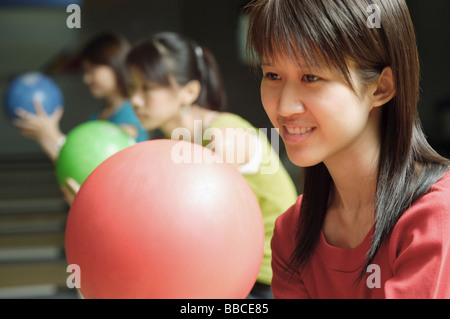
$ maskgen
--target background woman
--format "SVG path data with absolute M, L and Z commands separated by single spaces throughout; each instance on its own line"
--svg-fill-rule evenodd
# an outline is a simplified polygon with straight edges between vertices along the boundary
M 272 298 L 270 285 L 272 277 L 270 262 L 271 256 L 270 242 L 275 219 L 291 205 L 295 202 L 297 195 L 295 187 L 286 170 L 265 136 L 251 133 L 252 125 L 238 115 L 222 111 L 226 105 L 224 88 L 217 64 L 211 52 L 197 44 L 192 40 L 182 35 L 174 33 L 161 33 L 133 47 L 127 58 L 127 63 L 130 70 L 130 87 L 131 101 L 144 127 L 149 130 L 160 129 L 166 138 L 171 138 L 174 131 L 181 128 L 186 133 L 183 139 L 191 139 L 192 143 L 197 132 L 196 123 L 200 123 L 200 131 L 202 135 L 207 129 L 215 129 L 216 135 L 210 139 L 202 139 L 201 143 L 205 146 L 212 147 L 214 151 L 223 157 L 225 161 L 233 165 L 242 173 L 257 197 L 263 216 L 265 231 L 265 245 L 263 262 L 255 285 L 249 297 L 260 298 Z M 262 173 L 264 166 L 277 162 L 277 170 L 269 174 Z
M 105 32 L 98 35 L 89 41 L 81 51 L 80 58 L 84 73 L 83 80 L 88 87 L 93 97 L 105 101 L 104 106 L 91 115 L 90 120 L 106 120 L 121 126 L 124 130 L 138 142 L 148 140 L 148 134 L 142 127 L 128 99 L 126 72 L 124 65 L 124 60 L 131 46 L 125 38 L 117 34 Z M 65 142 L 65 134 L 61 132 L 59 123 L 63 114 L 62 106 L 50 115 L 46 114 L 39 103 L 35 101 L 36 115 L 21 109 L 18 113 L 19 119 L 14 122 L 24 136 L 36 140 L 44 151 L 53 162 L 57 160 L 60 149 Z

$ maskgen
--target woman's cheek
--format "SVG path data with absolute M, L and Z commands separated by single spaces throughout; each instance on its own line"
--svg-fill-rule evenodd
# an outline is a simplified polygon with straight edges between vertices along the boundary
M 264 109 L 267 115 L 274 126 L 275 127 L 279 127 L 276 125 L 277 111 L 276 106 L 277 100 L 276 96 L 274 92 L 267 88 L 262 87 L 261 90 L 261 101 Z

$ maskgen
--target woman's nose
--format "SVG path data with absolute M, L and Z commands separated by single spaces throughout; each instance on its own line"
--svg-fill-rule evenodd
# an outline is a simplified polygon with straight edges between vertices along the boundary
M 303 103 L 299 86 L 294 83 L 286 83 L 283 87 L 281 91 L 280 96 L 277 107 L 278 114 L 284 117 L 289 117 L 296 114 L 300 114 L 306 111 L 305 107 Z

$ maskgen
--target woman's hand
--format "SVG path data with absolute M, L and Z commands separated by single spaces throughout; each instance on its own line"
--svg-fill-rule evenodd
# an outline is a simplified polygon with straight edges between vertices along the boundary
M 23 109 L 18 108 L 16 113 L 19 119 L 13 120 L 12 124 L 19 128 L 22 134 L 26 137 L 34 140 L 39 143 L 44 152 L 48 155 L 53 162 L 57 159 L 64 135 L 60 130 L 59 125 L 63 112 L 63 106 L 58 107 L 50 116 L 46 113 L 41 103 L 37 100 L 33 101 L 36 113 L 35 115 Z
M 75 180 L 71 178 L 67 178 L 66 181 L 67 187 L 65 186 L 61 186 L 61 190 L 63 194 L 64 199 L 67 203 L 68 205 L 72 205 L 76 195 L 78 192 L 80 188 L 80 186 Z

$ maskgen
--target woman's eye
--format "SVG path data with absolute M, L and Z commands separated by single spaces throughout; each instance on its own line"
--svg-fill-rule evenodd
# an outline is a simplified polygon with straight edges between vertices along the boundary
M 310 83 L 315 82 L 321 79 L 320 78 L 320 77 L 314 75 L 308 74 L 307 74 L 303 76 L 302 81 Z
M 275 81 L 280 79 L 280 76 L 278 74 L 269 72 L 267 73 L 266 73 L 264 77 L 272 81 Z

